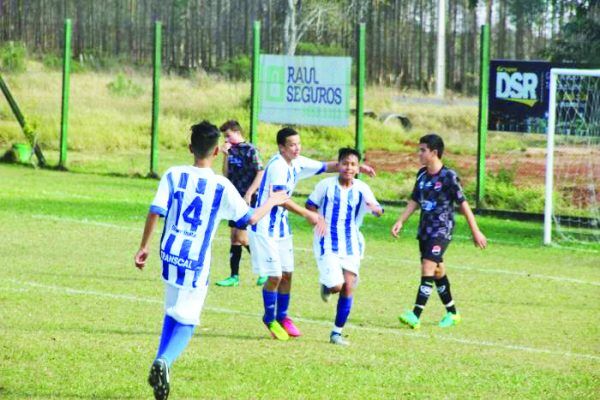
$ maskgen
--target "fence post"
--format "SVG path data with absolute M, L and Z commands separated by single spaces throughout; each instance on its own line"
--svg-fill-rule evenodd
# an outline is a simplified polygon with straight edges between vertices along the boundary
M 365 51 L 365 23 L 360 23 L 358 31 L 358 47 L 357 52 L 358 58 L 357 62 L 356 91 L 356 112 L 355 143 L 355 147 L 364 159 L 363 129 L 364 105 L 365 75 L 365 66 L 366 62 Z
M 258 120 L 258 99 L 260 91 L 259 85 L 260 63 L 260 43 L 261 25 L 260 21 L 254 21 L 253 30 L 253 46 L 252 67 L 251 90 L 251 104 L 250 127 L 250 142 L 254 145 L 256 145 L 258 134 L 257 130 Z
M 68 144 L 68 117 L 69 105 L 70 83 L 71 44 L 72 26 L 71 19 L 66 19 L 64 25 L 64 40 L 63 63 L 62 97 L 61 114 L 60 148 L 60 154 L 58 168 L 63 170 L 66 169 L 66 165 Z
M 161 62 L 161 51 L 162 47 L 161 42 L 161 36 L 162 26 L 160 21 L 155 21 L 154 38 L 153 76 L 153 92 L 152 113 L 151 136 L 151 145 L 150 168 L 149 176 L 157 178 L 158 176 L 157 170 L 158 162 L 158 128 L 159 106 L 159 89 Z
M 488 109 L 489 75 L 490 53 L 489 45 L 490 39 L 490 32 L 489 25 L 485 24 L 482 28 L 480 39 L 480 82 L 479 105 L 478 134 L 477 178 L 476 187 L 476 209 L 480 209 L 485 195 L 485 165 L 486 147 L 488 126 Z

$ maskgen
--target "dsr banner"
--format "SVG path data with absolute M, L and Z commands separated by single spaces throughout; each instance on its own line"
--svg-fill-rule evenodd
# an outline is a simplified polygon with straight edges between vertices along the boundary
M 260 55 L 259 98 L 259 121 L 289 124 L 332 126 L 348 126 L 349 118 L 349 97 L 351 85 L 351 67 L 352 59 L 348 57 L 283 56 L 279 55 Z
M 489 108 L 488 129 L 498 131 L 527 132 L 545 133 L 547 129 L 547 122 L 550 70 L 554 66 L 550 62 L 536 61 L 491 60 L 490 65 L 489 98 Z

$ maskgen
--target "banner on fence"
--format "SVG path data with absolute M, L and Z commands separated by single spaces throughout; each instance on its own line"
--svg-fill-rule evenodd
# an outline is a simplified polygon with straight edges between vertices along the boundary
M 553 66 L 550 62 L 536 61 L 491 60 L 490 64 L 489 97 L 489 108 L 488 129 L 498 131 L 525 132 L 534 132 L 545 133 L 547 128 L 547 120 L 550 70 Z
M 260 55 L 260 71 L 259 120 L 266 122 L 292 124 L 331 126 L 348 126 L 349 120 L 349 97 L 351 85 L 351 67 L 352 59 L 348 57 L 323 57 L 301 56 Z

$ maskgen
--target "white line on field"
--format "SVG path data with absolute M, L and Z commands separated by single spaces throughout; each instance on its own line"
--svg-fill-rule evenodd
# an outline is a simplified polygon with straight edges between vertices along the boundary
M 555 355 L 586 359 L 596 361 L 600 361 L 600 356 L 586 353 L 582 353 L 566 352 L 520 345 L 498 343 L 496 342 L 456 338 L 452 337 L 410 332 L 406 332 L 396 329 L 380 327 L 367 327 L 348 324 L 346 325 L 355 330 L 368 332 L 388 334 L 426 339 L 435 339 L 443 341 L 452 342 L 470 346 L 500 348 L 500 349 L 521 351 L 531 353 Z M 85 290 L 53 285 L 48 285 L 37 282 L 26 282 L 13 279 L 8 280 L 21 288 L 2 288 L 3 290 L 22 291 L 24 286 L 26 286 L 75 295 L 92 296 L 146 303 L 159 304 L 164 304 L 161 300 L 125 294 L 117 294 L 105 292 Z M 206 307 L 205 309 L 212 312 L 252 317 L 257 319 L 262 318 L 260 314 L 246 312 L 217 307 Z M 331 322 L 296 317 L 293 319 L 304 322 L 317 325 L 330 326 Z
M 464 270 L 490 274 L 494 274 L 509 275 L 528 278 L 540 279 L 596 286 L 600 286 L 600 282 L 565 277 L 537 274 L 524 271 L 515 271 L 492 268 L 484 268 L 453 264 L 450 269 Z M 115 224 L 101 222 L 84 219 L 77 219 L 65 217 L 34 214 L 32 217 L 38 219 L 44 219 L 56 221 L 63 221 L 75 223 L 92 225 L 96 226 L 141 232 L 142 228 L 136 228 Z M 383 260 L 393 262 L 400 262 L 414 264 L 415 260 L 406 258 L 402 258 L 377 256 L 365 256 L 365 258 L 373 260 Z M 296 250 L 307 252 L 312 252 L 312 249 L 299 247 L 295 247 Z

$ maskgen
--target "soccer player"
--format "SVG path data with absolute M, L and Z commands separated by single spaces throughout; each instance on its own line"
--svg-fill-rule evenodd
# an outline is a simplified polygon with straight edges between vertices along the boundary
M 247 203 L 252 206 L 255 200 L 255 193 L 260 183 L 264 169 L 257 150 L 252 144 L 245 142 L 241 127 L 237 121 L 229 120 L 222 125 L 219 130 L 224 134 L 225 142 L 221 149 L 223 153 L 223 175 L 230 180 Z M 230 264 L 230 276 L 223 280 L 216 282 L 217 286 L 230 287 L 239 285 L 239 268 L 243 246 L 249 251 L 248 239 L 245 227 L 241 229 L 236 227 L 235 221 L 228 221 L 231 229 Z M 261 286 L 266 281 L 266 277 L 259 277 L 256 284 Z
M 321 297 L 326 303 L 332 293 L 340 293 L 338 300 L 334 325 L 330 337 L 330 343 L 338 345 L 346 345 L 350 344 L 342 337 L 342 330 L 348 318 L 353 302 L 353 295 L 365 246 L 363 236 L 359 230 L 366 211 L 378 216 L 383 215 L 383 210 L 367 184 L 355 178 L 358 171 L 361 157 L 359 152 L 351 148 L 339 149 L 338 164 L 339 175 L 324 179 L 318 183 L 306 202 L 306 209 L 317 211 L 324 217 L 328 229 L 323 237 L 314 236 L 313 248 L 319 271 L 319 281 L 321 285 Z
M 162 277 L 165 282 L 165 316 L 157 355 L 151 367 L 148 382 L 153 387 L 155 399 L 167 399 L 170 388 L 169 370 L 172 364 L 188 344 L 199 319 L 207 291 L 211 257 L 211 243 L 220 220 L 224 218 L 236 221 L 238 227 L 248 224 L 254 224 L 274 206 L 281 204 L 289 197 L 284 193 L 269 195 L 261 206 L 254 210 L 250 209 L 231 182 L 224 177 L 215 175 L 211 166 L 219 151 L 218 146 L 219 130 L 207 120 L 191 127 L 191 143 L 188 147 L 194 156 L 194 164 L 190 166 L 178 166 L 168 169 L 162 178 L 148 214 L 140 246 L 134 258 L 136 267 L 141 270 L 145 267 L 149 252 L 149 243 L 160 216 L 166 218 L 160 244 L 160 257 L 162 261 Z
M 285 341 L 291 336 L 296 337 L 302 335 L 288 315 L 294 260 L 291 228 L 288 222 L 288 210 L 305 218 L 311 224 L 315 226 L 316 233 L 322 236 L 325 230 L 325 224 L 322 216 L 297 204 L 289 199 L 284 205 L 272 209 L 269 218 L 264 218 L 249 230 L 249 239 L 253 269 L 256 274 L 269 277 L 263 287 L 264 323 L 274 338 Z M 332 172 L 336 170 L 337 161 L 323 162 L 317 161 L 301 156 L 301 144 L 298 132 L 286 126 L 277 133 L 277 141 L 279 152 L 267 163 L 258 194 L 257 205 L 264 204 L 270 186 L 273 191 L 284 191 L 291 196 L 299 180 L 325 172 Z M 360 165 L 360 171 L 374 176 L 374 170 L 366 165 Z
M 471 230 L 474 244 L 483 250 L 487 245 L 487 239 L 479 229 L 474 216 L 465 198 L 456 172 L 444 166 L 441 160 L 444 149 L 443 139 L 435 134 L 428 134 L 419 139 L 419 160 L 424 167 L 418 171 L 415 184 L 408 205 L 391 229 L 392 236 L 397 237 L 405 222 L 417 208 L 421 209 L 420 219 L 417 236 L 421 255 L 421 281 L 413 310 L 404 312 L 399 318 L 400 322 L 414 329 L 420 328 L 420 317 L 435 284 L 439 296 L 447 311 L 445 315 L 439 323 L 439 327 L 450 327 L 458 324 L 461 320 L 450 291 L 450 284 L 443 260 L 443 256 L 451 240 L 454 226 L 454 203 L 458 204 L 460 210 L 464 215 Z

